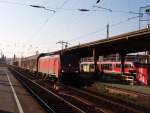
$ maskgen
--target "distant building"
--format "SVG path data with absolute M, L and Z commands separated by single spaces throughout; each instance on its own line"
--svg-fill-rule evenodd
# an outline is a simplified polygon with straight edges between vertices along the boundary
M 1 55 L 0 62 L 0 64 L 6 64 L 6 57 L 3 55 Z

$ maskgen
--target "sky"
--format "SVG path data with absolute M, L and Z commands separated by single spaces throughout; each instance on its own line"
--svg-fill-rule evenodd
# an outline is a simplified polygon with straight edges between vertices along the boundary
M 69 43 L 69 47 L 76 45 L 85 43 L 106 38 L 106 33 L 107 29 L 106 28 L 107 24 L 109 24 L 109 37 L 133 31 L 140 29 L 139 28 L 139 15 L 143 14 L 140 19 L 150 19 L 150 15 L 146 14 L 143 7 L 140 14 L 139 11 L 140 7 L 150 6 L 150 0 L 101 0 L 98 4 L 96 0 L 0 0 L 0 50 L 8 57 L 14 57 L 14 53 L 17 57 L 24 57 L 29 56 L 35 54 L 37 50 L 41 53 L 46 52 L 50 52 L 55 51 L 61 49 L 61 44 L 55 44 L 59 41 L 65 41 Z M 150 24 L 150 20 L 148 21 L 140 21 L 141 26 L 140 27 L 141 29 L 146 27 L 147 24 Z M 29 5 L 36 5 L 46 7 L 44 8 L 40 8 L 32 7 Z M 82 11 L 78 9 L 85 9 L 89 11 Z

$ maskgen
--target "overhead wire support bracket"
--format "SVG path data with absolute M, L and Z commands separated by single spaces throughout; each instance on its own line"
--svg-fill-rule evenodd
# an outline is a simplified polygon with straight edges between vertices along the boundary
M 49 9 L 44 6 L 34 5 L 29 5 L 30 7 L 37 8 L 43 8 L 41 9 L 52 11 L 54 13 L 57 11 L 50 9 Z
M 78 9 L 78 11 L 86 11 L 84 12 L 89 11 L 91 10 L 88 9 Z
M 92 6 L 95 7 L 106 10 L 112 12 L 112 9 L 107 8 L 95 5 Z
M 62 51 L 65 43 L 65 48 L 67 48 L 70 43 L 66 42 L 62 40 L 62 41 L 57 42 L 56 44 L 61 44 L 62 46 Z

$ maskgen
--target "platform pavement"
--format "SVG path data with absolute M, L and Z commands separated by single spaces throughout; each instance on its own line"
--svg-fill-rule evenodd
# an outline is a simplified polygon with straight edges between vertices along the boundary
M 0 113 L 46 113 L 46 112 L 40 105 L 34 97 L 23 87 L 20 83 L 10 72 L 7 68 L 8 67 L 0 67 Z
M 149 94 L 150 96 L 150 86 L 149 85 L 147 86 L 141 85 L 137 85 L 123 84 L 115 83 L 103 82 L 99 82 L 100 85 L 105 85 L 112 86 L 125 89 L 138 92 L 140 93 Z

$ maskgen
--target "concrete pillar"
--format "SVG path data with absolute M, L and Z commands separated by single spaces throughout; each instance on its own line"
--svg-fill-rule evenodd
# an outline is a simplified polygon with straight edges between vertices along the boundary
M 95 48 L 93 48 L 93 53 L 94 65 L 94 71 L 96 75 L 98 72 L 97 62 L 99 58 L 98 54 L 97 53 Z
M 121 76 L 125 75 L 124 74 L 124 69 L 125 59 L 125 55 L 127 54 L 124 53 L 122 53 L 120 54 L 121 58 Z

